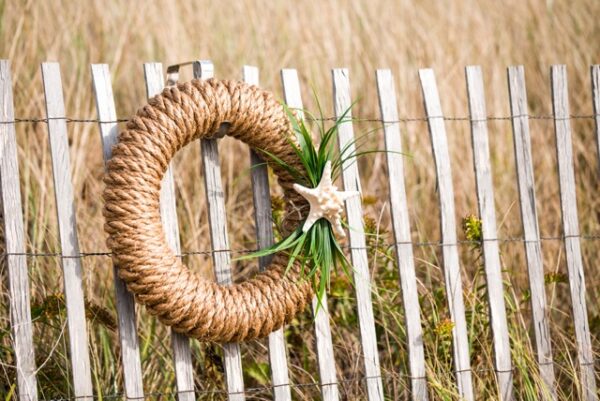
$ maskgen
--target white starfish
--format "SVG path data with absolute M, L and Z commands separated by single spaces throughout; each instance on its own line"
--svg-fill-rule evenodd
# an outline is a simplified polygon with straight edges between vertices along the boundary
M 341 224 L 341 216 L 343 204 L 345 200 L 355 196 L 360 196 L 360 192 L 356 191 L 338 191 L 336 186 L 333 184 L 331 174 L 331 161 L 327 161 L 323 171 L 322 177 L 317 187 L 313 188 L 308 188 L 298 184 L 294 184 L 293 188 L 309 202 L 310 206 L 310 212 L 303 226 L 303 232 L 307 232 L 318 219 L 325 218 L 331 223 L 334 232 L 341 237 L 346 237 Z

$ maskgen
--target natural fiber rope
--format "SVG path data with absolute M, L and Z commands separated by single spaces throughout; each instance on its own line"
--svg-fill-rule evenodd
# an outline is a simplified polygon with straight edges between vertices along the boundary
M 268 269 L 243 283 L 224 286 L 202 278 L 185 267 L 168 246 L 161 221 L 159 206 L 161 182 L 168 165 L 175 153 L 193 140 L 211 137 L 227 129 L 227 134 L 244 142 L 253 148 L 268 151 L 303 172 L 303 168 L 290 143 L 290 123 L 282 107 L 270 93 L 244 83 L 211 79 L 192 81 L 167 88 L 138 111 L 119 135 L 118 144 L 113 147 L 112 157 L 107 164 L 104 215 L 106 219 L 105 229 L 109 236 L 107 243 L 120 276 L 138 301 L 146 306 L 150 312 L 178 332 L 206 341 L 235 342 L 266 336 L 290 320 L 312 297 L 311 282 L 300 278 L 298 266 L 294 266 L 284 275 L 288 260 L 285 255 L 277 254 Z M 306 204 L 292 188 L 293 177 L 273 163 L 273 169 L 283 189 L 286 202 L 286 215 L 283 228 L 286 235 L 297 227 L 304 217 Z

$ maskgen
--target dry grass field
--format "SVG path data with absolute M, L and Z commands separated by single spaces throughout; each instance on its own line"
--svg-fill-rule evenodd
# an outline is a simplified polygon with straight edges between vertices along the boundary
M 468 117 L 464 66 L 476 64 L 483 67 L 488 115 L 510 116 L 505 67 L 520 64 L 525 65 L 530 114 L 551 116 L 549 74 L 550 64 L 567 64 L 572 115 L 592 115 L 589 65 L 600 63 L 600 2 L 593 0 L 560 1 L 546 0 L 469 1 L 465 0 L 275 1 L 249 0 L 229 1 L 0 1 L 0 57 L 11 60 L 17 118 L 45 117 L 40 62 L 60 61 L 68 117 L 96 119 L 89 63 L 110 64 L 119 117 L 126 118 L 145 102 L 142 62 L 159 61 L 167 65 L 198 59 L 212 59 L 217 77 L 239 79 L 244 63 L 260 67 L 261 85 L 282 97 L 279 69 L 298 68 L 306 108 L 316 113 L 313 91 L 323 104 L 325 116 L 332 116 L 331 67 L 349 67 L 353 95 L 358 101 L 352 112 L 356 118 L 379 119 L 375 77 L 376 68 L 390 68 L 394 75 L 401 117 L 424 117 L 424 111 L 417 73 L 419 68 L 431 67 L 435 70 L 445 115 Z M 379 345 L 386 396 L 392 400 L 406 399 L 409 387 L 403 311 L 390 229 L 389 207 L 384 154 L 360 160 L 366 228 L 375 235 L 369 242 Z M 32 289 L 32 308 L 40 395 L 42 400 L 71 398 L 60 258 L 49 256 L 28 258 Z M 17 130 L 27 246 L 31 253 L 60 252 L 46 124 L 18 123 Z M 440 248 L 432 245 L 416 245 L 415 251 L 431 399 L 457 400 L 453 382 L 449 315 L 445 300 Z M 108 256 L 83 258 L 94 384 L 99 399 L 113 400 L 122 390 L 111 265 Z M 80 244 L 83 252 L 105 252 L 101 198 L 103 169 L 100 139 L 96 123 L 70 123 L 69 130 Z M 539 379 L 535 368 L 526 265 L 521 241 L 501 242 L 517 399 L 535 400 Z M 435 172 L 426 122 L 402 123 L 407 190 L 413 238 L 416 243 L 440 240 Z M 562 241 L 548 239 L 543 245 L 555 362 L 561 400 L 579 399 L 574 337 Z M 477 399 L 496 399 L 490 329 L 481 254 L 478 246 L 460 247 Z M 330 301 L 338 375 L 345 399 L 358 400 L 367 397 L 361 384 L 362 364 L 353 289 L 344 276 L 333 278 Z M 178 211 L 183 251 L 210 250 L 210 244 L 198 146 L 188 146 L 175 160 Z M 253 249 L 254 236 L 247 148 L 227 138 L 220 146 L 232 249 Z M 522 237 L 510 120 L 493 120 L 489 124 L 499 238 Z M 531 124 L 541 236 L 560 237 L 561 229 L 556 157 L 552 119 L 534 119 Z M 572 120 L 580 228 L 587 235 L 600 235 L 599 166 L 591 118 Z M 167 330 L 142 310 L 138 321 L 146 391 L 150 399 L 173 399 L 174 377 Z M 458 219 L 477 213 L 469 121 L 447 121 Z M 310 315 L 307 311 L 286 329 L 293 383 L 319 382 Z M 216 346 L 193 342 L 199 399 L 225 399 L 221 355 Z M 587 286 L 588 309 L 595 353 L 600 356 L 600 240 L 582 240 Z M 0 266 L 0 400 L 14 400 L 15 374 L 8 320 L 6 269 Z M 242 345 L 247 388 L 261 388 L 270 384 L 265 340 Z M 187 264 L 209 277 L 212 273 L 211 260 L 207 255 L 186 256 Z M 294 387 L 294 399 L 311 400 L 320 396 L 317 386 Z M 254 263 L 235 264 L 238 280 L 255 271 Z M 381 126 L 376 122 L 356 122 L 357 134 Z M 248 399 L 270 399 L 269 389 L 248 392 Z M 367 148 L 383 148 L 383 137 L 379 131 Z M 469 239 L 474 233 L 460 232 L 459 239 Z M 182 79 L 189 79 L 192 72 L 185 70 Z

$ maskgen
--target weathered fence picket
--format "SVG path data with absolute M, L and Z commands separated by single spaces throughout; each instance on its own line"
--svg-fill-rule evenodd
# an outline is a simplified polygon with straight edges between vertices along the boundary
M 212 248 L 217 252 L 212 252 L 215 275 L 218 283 L 222 285 L 232 285 L 231 265 L 224 197 L 221 176 L 217 139 L 201 139 L 201 153 L 206 199 L 208 210 L 211 242 Z M 239 344 L 235 343 L 223 344 L 223 353 L 229 401 L 245 401 L 241 354 Z M 214 68 L 211 61 L 197 61 L 193 63 L 193 78 L 208 79 L 214 77 Z
M 321 390 L 323 401 L 335 401 L 339 400 L 339 393 L 333 349 L 331 331 L 329 323 L 329 315 L 326 294 L 322 299 L 322 304 L 319 308 L 316 298 L 313 298 L 312 305 L 314 316 L 314 325 L 316 341 L 317 355 L 319 367 Z M 303 118 L 303 103 L 301 97 L 300 85 L 296 69 L 281 69 L 281 77 L 285 101 L 288 107 L 296 111 L 299 118 Z
M 520 206 L 530 287 L 532 316 L 536 347 L 536 354 L 541 377 L 544 383 L 540 388 L 540 399 L 552 400 L 557 398 L 554 382 L 555 378 L 554 371 L 549 327 L 542 254 L 536 204 L 535 184 L 531 148 L 527 100 L 524 70 L 522 66 L 508 67 L 508 85 L 512 119 L 513 137 L 520 202 Z
M 119 337 L 121 348 L 121 361 L 123 368 L 123 376 L 125 388 L 125 397 L 133 399 L 144 399 L 142 372 L 139 348 L 139 343 L 136 328 L 136 315 L 133 295 L 128 291 L 124 282 L 118 275 L 116 267 L 113 266 Z M 100 134 L 103 148 L 103 155 L 105 163 L 112 157 L 112 147 L 117 141 L 118 127 L 116 111 L 109 68 L 107 64 L 91 64 L 93 88 L 94 87 Z
M 363 220 L 361 197 L 353 197 L 345 201 L 352 261 L 359 323 L 368 396 L 369 401 L 383 400 L 384 396 L 379 360 L 371 295 L 371 285 Z M 345 121 L 352 118 L 350 108 L 352 103 L 350 92 L 349 74 L 347 69 L 332 69 L 334 111 L 336 120 L 344 116 L 344 120 L 338 127 L 338 139 L 340 152 L 346 150 L 349 155 L 355 152 L 353 125 L 351 121 Z M 342 180 L 346 191 L 361 191 L 360 179 L 357 164 L 351 159 L 342 164 Z M 419 380 L 418 377 L 424 377 L 425 372 L 411 371 L 411 375 L 416 376 L 412 381 L 413 399 L 426 399 L 427 395 L 426 391 L 425 380 Z M 409 354 L 410 364 L 414 362 Z
M 407 336 L 407 344 L 413 393 L 413 400 L 424 400 L 428 398 L 426 389 L 425 362 L 418 291 L 413 254 L 410 224 L 404 178 L 404 168 L 401 136 L 393 78 L 390 70 L 377 70 L 376 76 L 379 98 L 379 102 L 384 134 L 388 172 L 391 214 L 400 280 L 401 284 Z
M 592 91 L 593 111 L 595 124 L 595 128 L 598 163 L 598 173 L 600 177 L 600 65 L 593 65 L 590 70 L 591 70 Z
M 264 160 L 256 151 L 250 149 L 251 175 L 253 194 L 254 213 L 256 229 L 257 244 L 259 249 L 269 248 L 274 242 L 272 211 L 269 184 L 268 170 Z M 268 342 L 269 358 L 273 390 L 274 401 L 291 401 L 291 388 L 289 384 L 289 376 L 287 362 L 286 348 L 283 327 L 269 334 Z M 258 68 L 250 66 L 243 66 L 243 78 L 246 83 L 259 86 L 259 73 Z M 272 259 L 272 255 L 259 258 L 259 267 L 261 271 L 267 268 Z
M 573 159 L 566 65 L 553 65 L 551 69 L 551 80 L 553 112 L 557 154 L 560 197 L 564 242 L 571 295 L 573 318 L 577 343 L 578 362 L 580 370 L 580 393 L 583 401 L 593 401 L 598 400 L 594 368 L 594 357 L 592 349 L 585 295 L 585 278 L 581 252 Z
M 513 373 L 505 305 L 499 248 L 497 237 L 495 205 L 489 149 L 487 125 L 487 118 L 482 73 L 479 66 L 470 66 L 465 69 L 471 126 L 473 156 L 476 182 L 478 205 L 482 228 L 482 241 L 483 255 L 487 286 L 494 351 L 494 361 L 501 400 L 513 400 Z
M 11 333 L 15 356 L 18 393 L 20 401 L 38 401 L 35 359 L 32 332 L 32 325 L 30 303 L 30 291 L 23 221 L 23 214 L 21 198 L 16 136 L 14 123 L 15 119 L 10 65 L 8 60 L 0 60 L 0 195 L 2 199 L 2 217 L 4 233 L 5 251 L 5 261 L 8 272 Z
M 171 331 L 171 344 L 174 362 L 178 401 L 191 401 L 195 400 L 193 371 L 191 350 L 190 349 L 189 339 L 184 335 Z M 181 254 L 181 247 L 176 208 L 175 188 L 174 183 L 172 163 L 171 162 L 161 183 L 160 204 L 160 209 L 163 226 L 168 243 L 177 256 Z M 150 98 L 160 93 L 164 87 L 164 81 L 162 63 L 146 63 L 144 66 L 144 72 L 147 97 Z
M 454 324 L 452 335 L 453 339 L 454 368 L 459 392 L 465 400 L 474 400 L 470 360 L 469 345 L 463 298 L 463 292 L 458 251 L 452 172 L 446 132 L 442 108 L 434 73 L 432 69 L 422 69 L 418 71 L 423 96 L 436 172 L 439 204 L 443 263 L 446 294 L 451 319 Z
M 82 273 L 71 173 L 66 118 L 63 96 L 62 82 L 58 63 L 42 63 L 41 67 L 43 80 L 47 115 L 48 135 L 51 154 L 56 207 L 61 248 L 64 289 L 69 339 L 71 368 L 74 396 L 85 401 L 92 401 L 93 393 L 87 331 L 82 277 Z

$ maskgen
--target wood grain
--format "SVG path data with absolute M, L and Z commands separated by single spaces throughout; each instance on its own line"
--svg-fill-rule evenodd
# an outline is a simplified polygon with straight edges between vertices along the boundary
M 461 276 L 456 233 L 456 212 L 454 204 L 454 186 L 452 182 L 452 169 L 448 144 L 441 103 L 433 70 L 429 69 L 421 69 L 419 74 L 431 144 L 437 180 L 439 205 L 440 209 L 440 228 L 442 236 L 442 252 L 444 268 L 444 281 L 451 321 L 455 323 L 452 332 L 452 347 L 454 358 L 454 373 L 456 377 L 456 384 L 459 392 L 465 400 L 474 400 L 469 349 L 469 345 Z
M 47 117 L 49 145 L 51 153 L 53 177 L 59 237 L 61 246 L 63 278 L 69 338 L 69 351 L 74 396 L 85 401 L 93 401 L 93 392 L 88 344 L 88 338 L 82 277 L 82 270 L 77 230 L 67 132 L 67 128 L 60 68 L 59 63 L 42 63 L 41 67 L 43 80 Z
M 171 346 L 173 354 L 178 401 L 191 401 L 195 400 L 192 358 L 189 340 L 186 336 L 171 330 Z M 168 244 L 177 255 L 181 255 L 181 247 L 179 229 L 177 217 L 175 191 L 172 162 L 170 163 L 161 184 L 160 203 L 161 218 Z M 144 72 L 147 98 L 150 98 L 162 92 L 164 85 L 164 81 L 162 67 L 162 63 L 144 63 Z
M 598 174 L 600 178 L 600 65 L 593 65 L 591 69 L 592 93 L 593 109 L 595 125 L 595 131 L 598 162 Z
M 134 297 L 128 291 L 124 282 L 118 275 L 116 266 L 113 266 L 113 271 L 115 287 L 116 305 L 118 318 L 119 338 L 121 349 L 121 357 L 125 390 L 125 397 L 139 399 L 144 399 L 141 363 L 139 349 L 139 344 L 136 329 L 136 318 Z M 112 154 L 112 146 L 117 142 L 118 127 L 110 74 L 108 64 L 91 64 L 91 70 L 97 110 L 99 121 L 99 126 L 103 150 L 104 161 L 109 160 Z
M 388 171 L 390 202 L 393 229 L 404 309 L 408 354 L 410 367 L 412 394 L 414 400 L 424 400 L 428 399 L 426 388 L 426 374 L 419 300 L 417 281 L 416 277 L 409 216 L 404 179 L 404 169 L 402 144 L 398 117 L 397 104 L 393 78 L 390 70 L 377 70 L 376 76 L 379 104 L 384 133 L 386 156 Z
M 263 249 L 269 247 L 274 243 L 272 214 L 268 172 L 265 162 L 256 151 L 250 149 L 251 171 L 255 222 L 258 248 Z M 273 396 L 275 401 L 291 401 L 291 388 L 289 384 L 289 378 L 286 349 L 283 327 L 270 334 L 268 339 L 269 347 L 269 358 L 273 389 Z M 258 68 L 250 66 L 243 66 L 243 78 L 246 83 L 259 86 L 259 73 Z M 259 258 L 259 270 L 264 271 L 271 262 L 271 255 Z
M 368 397 L 369 401 L 383 400 L 384 398 L 376 336 L 371 295 L 371 284 L 366 247 L 361 200 L 358 196 L 346 200 L 346 214 L 349 227 L 349 238 L 354 277 L 354 284 L 356 295 L 362 348 L 366 379 Z M 349 74 L 347 69 L 334 69 L 332 72 L 334 111 L 336 118 L 340 118 L 351 106 Z M 360 179 L 357 164 L 349 159 L 342 167 L 342 181 L 346 191 L 361 191 Z M 348 121 L 340 124 L 338 128 L 339 151 L 347 147 L 349 154 L 353 154 L 355 149 L 353 142 L 354 138 L 352 121 Z M 426 387 L 423 380 L 413 380 L 413 399 L 426 399 Z M 425 371 L 412 371 L 416 366 L 411 366 L 411 376 L 424 377 Z M 349 110 L 345 118 L 350 119 L 352 114 Z
M 466 400 L 474 400 L 470 359 L 469 344 L 463 297 L 463 292 L 457 241 L 456 213 L 455 209 L 452 170 L 443 113 L 434 73 L 432 69 L 422 69 L 418 71 L 423 96 L 436 172 L 440 218 L 440 225 L 442 240 L 442 249 L 446 295 L 451 319 L 454 324 L 453 331 L 453 361 L 459 394 Z
M 32 335 L 32 327 L 30 303 L 30 291 L 24 232 L 22 204 L 20 188 L 16 138 L 14 120 L 14 108 L 10 65 L 8 60 L 0 60 L 0 94 L 1 98 L 0 111 L 0 195 L 2 199 L 2 216 L 8 277 L 11 334 L 16 362 L 17 384 L 18 397 L 20 401 L 38 401 L 35 358 Z
M 502 273 L 502 269 L 497 238 L 496 219 L 487 125 L 487 116 L 482 73 L 479 66 L 470 66 L 465 68 L 470 113 L 472 144 L 479 213 L 482 226 L 482 242 L 484 264 L 487 284 L 491 325 L 494 349 L 494 363 L 501 400 L 513 400 L 513 379 L 512 364 L 504 297 Z
M 224 196 L 222 184 L 217 139 L 202 139 L 201 144 L 201 153 L 203 168 L 206 199 L 208 208 L 212 250 L 218 250 L 212 254 L 216 279 L 220 285 L 232 285 L 232 279 L 230 264 L 230 257 Z M 241 354 L 239 344 L 235 343 L 223 344 L 224 361 L 229 401 L 243 401 L 245 398 Z M 211 61 L 198 61 L 193 63 L 194 78 L 208 79 L 214 77 L 214 69 Z
M 315 296 L 312 301 L 312 306 L 314 317 L 314 325 L 322 396 L 323 401 L 337 401 L 340 397 L 336 372 L 335 359 L 332 342 L 331 330 L 329 320 L 330 316 L 328 310 L 326 293 L 322 299 L 322 305 L 319 307 Z M 296 69 L 281 69 L 281 76 L 285 102 L 291 109 L 295 109 L 298 113 L 298 117 L 303 118 L 303 106 L 299 81 Z
M 513 137 L 520 202 L 520 207 L 525 243 L 524 242 L 530 286 L 532 314 L 532 320 L 535 338 L 537 362 L 543 382 L 540 386 L 539 398 L 547 400 L 556 400 L 557 396 L 554 381 L 555 381 L 545 288 L 544 271 L 536 205 L 535 186 L 531 147 L 527 101 L 524 70 L 522 66 L 508 67 L 508 82 L 512 121 Z
M 571 300 L 577 345 L 578 360 L 580 371 L 579 395 L 581 400 L 586 401 L 598 400 L 594 369 L 594 356 L 592 350 L 585 295 L 585 277 L 580 245 L 576 192 L 571 134 L 567 76 L 566 65 L 552 65 L 551 70 L 551 77 L 552 99 L 557 156 L 563 232 L 571 296 Z

